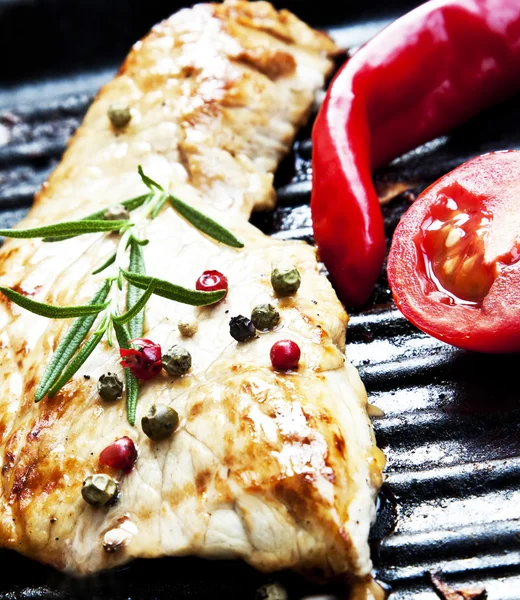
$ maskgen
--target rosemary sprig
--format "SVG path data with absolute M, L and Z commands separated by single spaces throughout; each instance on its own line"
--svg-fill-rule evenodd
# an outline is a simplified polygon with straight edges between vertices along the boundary
M 153 219 L 157 216 L 164 205 L 168 200 L 169 197 L 168 194 L 162 194 L 159 200 L 153 209 L 151 213 L 151 218 Z
M 81 349 L 67 366 L 65 370 L 49 391 L 47 396 L 52 397 L 72 378 L 87 359 L 101 340 L 104 332 L 95 332 L 85 343 Z
M 144 258 L 144 254 L 141 246 L 136 238 L 132 237 L 130 241 L 130 248 L 129 271 L 141 274 L 146 274 Z M 138 338 L 142 337 L 144 329 L 144 305 L 142 310 L 134 315 L 128 326 L 130 335 L 132 339 Z M 142 290 L 136 286 L 129 284 L 127 291 L 127 300 L 126 305 L 128 311 L 138 303 L 143 294 Z
M 169 282 L 164 280 L 126 271 L 122 271 L 122 275 L 128 282 L 137 287 L 143 289 L 147 289 L 150 285 L 154 284 L 153 294 L 172 300 L 186 304 L 196 306 L 205 306 L 218 302 L 226 295 L 226 291 L 222 290 L 211 292 L 203 292 L 189 289 Z
M 44 238 L 48 236 L 62 235 L 67 236 L 73 236 L 86 234 L 121 230 L 123 226 L 128 225 L 128 221 L 85 220 L 83 221 L 74 221 L 66 222 L 29 229 L 0 229 L 0 236 L 23 239 L 36 238 Z
M 181 216 L 208 236 L 222 243 L 235 248 L 243 248 L 244 244 L 233 234 L 215 221 L 181 200 L 171 195 L 169 199 L 172 206 Z
M 162 192 L 164 192 L 164 188 L 159 184 L 146 175 L 143 170 L 141 165 L 138 165 L 138 172 L 144 184 L 153 192 L 155 191 L 153 190 L 158 190 Z
M 138 379 L 133 375 L 129 369 L 125 369 L 126 373 L 125 373 L 127 397 L 127 417 L 129 422 L 132 426 L 135 425 L 136 413 L 136 409 L 138 400 L 139 384 Z M 127 349 L 131 348 L 131 338 L 125 326 L 118 323 L 114 323 L 114 327 L 116 335 L 120 348 Z
M 130 307 L 126 312 L 120 315 L 116 315 L 112 317 L 112 321 L 119 324 L 134 323 L 137 316 L 144 315 L 144 309 L 148 301 L 155 290 L 156 283 L 153 279 L 146 289 L 141 295 L 137 302 Z M 130 328 L 130 336 L 134 338 L 142 336 L 142 326 L 139 332 L 137 329 L 137 336 Z
M 109 256 L 109 257 L 102 265 L 92 272 L 93 275 L 101 273 L 103 271 L 114 263 L 116 259 L 116 251 Z
M 155 218 L 165 203 L 169 200 L 172 207 L 179 214 L 191 224 L 204 233 L 215 240 L 232 247 L 239 248 L 243 248 L 245 244 L 224 227 L 206 215 L 174 196 L 166 193 L 163 193 L 153 210 L 151 214 L 151 219 Z M 138 170 L 144 183 L 153 193 L 156 189 L 160 192 L 164 192 L 163 187 L 143 173 L 141 166 L 139 166 Z
M 113 252 L 103 264 L 94 271 L 92 273 L 93 275 L 101 273 L 103 271 L 114 263 L 116 259 L 117 252 Z M 141 240 L 132 236 L 130 243 L 136 244 L 143 247 L 149 244 L 149 240 L 146 239 Z M 47 241 L 44 238 L 43 241 Z M 132 268 L 129 269 L 132 270 Z
M 146 194 L 130 199 L 124 201 L 119 204 L 123 205 L 128 211 L 132 211 L 142 206 L 149 197 L 149 194 Z M 106 208 L 95 212 L 82 218 L 81 220 L 99 220 L 103 219 L 104 214 L 107 209 Z M 73 235 L 60 235 L 58 236 L 47 237 L 42 240 L 45 242 L 57 242 L 77 236 Z
M 9 288 L 0 286 L 0 291 L 10 300 L 19 306 L 35 314 L 49 318 L 56 319 L 64 319 L 92 315 L 96 315 L 107 307 L 108 303 L 60 307 L 38 302 L 31 299 Z
M 163 187 L 146 175 L 139 165 L 138 171 L 144 184 L 148 187 L 149 193 L 121 202 L 126 209 L 132 212 L 128 220 L 111 221 L 102 219 L 106 209 L 97 211 L 81 219 L 29 229 L 0 230 L 0 236 L 15 238 L 43 238 L 43 241 L 55 242 L 86 234 L 115 232 L 120 236 L 117 248 L 92 274 L 97 274 L 110 269 L 101 288 L 86 305 L 60 307 L 32 300 L 12 289 L 0 286 L 0 291 L 12 302 L 38 315 L 53 319 L 76 318 L 58 345 L 40 380 L 34 400 L 39 403 L 46 395 L 52 397 L 69 382 L 85 362 L 104 337 L 111 346 L 113 331 L 120 348 L 131 349 L 132 339 L 143 337 L 145 308 L 151 296 L 156 295 L 175 301 L 195 306 L 203 306 L 216 303 L 225 296 L 226 291 L 203 292 L 183 287 L 168 281 L 146 275 L 143 247 L 150 241 L 139 238 L 139 231 L 146 222 L 157 217 L 168 200 L 176 212 L 203 233 L 220 242 L 236 248 L 244 247 L 242 242 L 228 230 L 199 211 L 166 192 Z M 126 368 L 127 414 L 129 422 L 134 426 L 138 399 L 139 383 L 130 370 Z M 127 284 L 125 312 L 121 313 L 121 293 L 125 280 Z M 97 321 L 97 330 L 90 332 Z
M 38 402 L 44 398 L 47 393 L 55 383 L 60 374 L 67 365 L 88 334 L 95 320 L 95 316 L 82 317 L 75 320 L 59 344 L 48 365 L 36 390 L 35 401 Z M 106 300 L 110 289 L 110 282 L 105 281 L 102 287 L 91 300 L 91 304 L 97 304 Z

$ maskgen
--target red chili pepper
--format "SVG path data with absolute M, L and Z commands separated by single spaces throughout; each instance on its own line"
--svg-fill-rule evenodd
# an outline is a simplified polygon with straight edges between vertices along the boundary
M 379 275 L 385 256 L 385 242 L 383 222 L 377 195 L 372 182 L 371 171 L 412 148 L 444 133 L 520 89 L 520 2 L 513 0 L 435 0 L 421 6 L 394 22 L 360 49 L 339 72 L 329 88 L 313 129 L 313 187 L 311 203 L 315 237 L 321 257 L 328 269 L 339 295 L 346 304 L 357 305 L 366 301 Z
M 138 456 L 136 447 L 132 439 L 126 436 L 116 440 L 102 451 L 99 458 L 99 463 L 115 469 L 121 469 L 126 473 L 130 472 Z
M 147 339 L 135 339 L 131 341 L 132 345 L 137 346 L 137 348 L 126 349 L 120 348 L 120 355 L 124 360 L 120 361 L 122 366 L 130 369 L 133 375 L 139 379 L 144 380 L 148 380 L 154 377 L 160 372 L 162 367 L 161 358 L 162 353 L 160 345 L 153 342 Z

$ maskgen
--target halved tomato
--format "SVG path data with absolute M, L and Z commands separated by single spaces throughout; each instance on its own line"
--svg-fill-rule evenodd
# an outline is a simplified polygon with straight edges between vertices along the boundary
M 424 191 L 403 217 L 394 234 L 388 262 L 388 277 L 396 304 L 406 318 L 423 331 L 454 346 L 482 352 L 515 352 L 520 350 L 520 151 L 508 151 L 483 155 L 464 164 L 440 179 Z

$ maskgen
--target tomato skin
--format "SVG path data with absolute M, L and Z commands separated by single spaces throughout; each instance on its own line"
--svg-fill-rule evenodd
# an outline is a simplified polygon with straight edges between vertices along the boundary
M 487 154 L 471 160 L 444 176 L 424 191 L 403 217 L 394 234 L 388 261 L 388 278 L 396 305 L 406 318 L 421 330 L 446 343 L 469 350 L 492 353 L 508 353 L 520 351 L 520 263 L 519 259 L 520 235 L 520 151 L 510 151 Z M 458 301 L 456 294 L 453 300 L 431 275 L 428 266 L 431 256 L 424 254 L 425 225 L 435 208 L 446 195 L 456 198 L 464 197 L 468 213 L 492 215 L 492 223 L 486 236 L 481 237 L 487 267 L 493 266 L 494 280 L 482 299 L 476 302 Z M 470 243 L 478 239 L 469 232 Z
M 440 0 L 424 3 L 383 29 L 349 58 L 330 85 L 313 127 L 312 180 L 311 208 L 315 241 L 340 299 L 350 306 L 365 304 L 382 269 L 386 250 L 384 224 L 371 174 L 372 168 L 380 167 L 407 151 L 448 132 L 486 108 L 520 90 L 520 0 Z

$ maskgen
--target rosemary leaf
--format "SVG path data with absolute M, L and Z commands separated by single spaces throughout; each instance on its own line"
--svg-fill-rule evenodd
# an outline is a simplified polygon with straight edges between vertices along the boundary
M 243 248 L 244 244 L 234 234 L 212 219 L 174 196 L 170 196 L 170 202 L 173 208 L 183 217 L 195 227 L 210 237 L 222 243 L 235 248 Z
M 146 271 L 144 259 L 144 254 L 141 245 L 133 236 L 130 240 L 130 250 L 129 271 L 144 275 Z M 128 325 L 130 336 L 132 339 L 142 337 L 144 329 L 145 314 L 143 304 L 143 308 L 135 314 Z M 131 310 L 133 306 L 137 304 L 141 298 L 143 293 L 139 287 L 129 284 L 127 291 L 127 311 Z
M 47 393 L 54 384 L 63 370 L 88 334 L 96 318 L 96 314 L 92 316 L 82 317 L 75 320 L 57 347 L 39 383 L 35 396 L 35 401 L 38 402 L 44 398 Z M 101 288 L 94 296 L 91 300 L 89 304 L 97 304 L 106 300 L 110 289 L 110 284 L 107 280 Z
M 98 333 L 96 332 L 87 340 L 81 349 L 67 366 L 63 373 L 49 391 L 47 396 L 51 397 L 55 395 L 63 386 L 67 384 L 74 375 L 85 362 L 103 337 L 103 333 Z
M 93 275 L 101 273 L 103 271 L 115 262 L 117 253 L 115 251 L 103 264 L 94 271 L 92 273 Z
M 150 217 L 152 220 L 156 218 L 162 208 L 167 201 L 169 197 L 167 194 L 162 194 L 160 199 L 155 206 L 151 213 Z
M 144 315 L 143 311 L 155 288 L 155 282 L 153 279 L 146 289 L 146 291 L 141 295 L 139 299 L 131 308 L 121 315 L 113 316 L 112 321 L 119 324 L 124 324 L 132 320 L 135 322 L 135 317 L 140 313 Z M 131 337 L 140 337 L 142 334 L 142 328 L 138 335 L 134 335 L 134 333 L 130 332 Z
M 132 347 L 131 342 L 131 338 L 127 329 L 126 326 L 118 324 L 119 323 L 114 323 L 114 328 L 118 342 L 119 346 L 124 349 L 129 349 Z
M 139 384 L 138 379 L 131 373 L 129 369 L 126 369 L 126 373 L 127 403 L 127 417 L 130 425 L 134 426 L 136 418 L 136 409 L 138 400 Z
M 150 196 L 150 194 L 145 194 L 140 196 L 123 201 L 116 204 L 120 204 L 123 206 L 129 211 L 135 210 L 137 208 L 143 205 Z M 103 219 L 105 213 L 108 208 L 114 204 L 95 212 L 82 218 L 81 220 L 94 220 Z
M 149 198 L 150 194 L 145 194 L 123 201 L 119 203 L 126 208 L 130 212 L 143 205 Z M 93 219 L 102 218 L 104 214 L 107 209 L 104 209 L 93 214 L 89 217 L 84 218 L 86 219 Z
M 143 205 L 145 201 L 149 198 L 150 194 L 146 194 L 130 199 L 126 200 L 120 203 L 129 211 L 131 211 Z M 105 212 L 107 209 L 105 208 L 80 219 L 81 221 L 90 220 L 102 220 Z M 42 240 L 45 242 L 57 242 L 76 237 L 76 235 L 58 235 L 60 236 L 47 237 Z
M 146 175 L 145 175 L 141 165 L 139 165 L 138 168 L 138 172 L 143 182 L 149 189 L 153 191 L 153 187 L 161 191 L 165 190 L 156 182 Z
M 131 426 L 135 425 L 137 403 L 138 399 L 139 383 L 136 377 L 131 373 L 130 369 L 126 368 L 125 372 L 127 399 L 127 417 Z M 114 322 L 114 328 L 119 345 L 122 349 L 129 349 L 131 346 L 131 338 L 125 326 L 118 323 Z
M 155 282 L 154 294 L 167 298 L 174 301 L 195 306 L 204 306 L 213 304 L 219 301 L 226 295 L 226 291 L 222 290 L 211 292 L 203 292 L 182 287 L 164 280 L 132 272 L 122 270 L 122 274 L 128 282 L 141 289 L 145 289 L 153 282 Z
M 30 229 L 0 229 L 0 236 L 25 239 L 32 238 L 45 238 L 49 236 L 62 235 L 73 236 L 101 232 L 115 231 L 121 229 L 123 226 L 129 224 L 127 220 L 108 221 L 102 220 L 81 220 L 79 221 L 64 222 Z
M 93 304 L 61 307 L 35 301 L 9 288 L 0 286 L 0 291 L 11 301 L 21 307 L 35 314 L 48 318 L 61 319 L 92 315 L 95 315 L 102 311 L 107 305 L 107 303 L 101 304 Z

